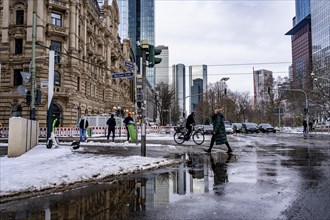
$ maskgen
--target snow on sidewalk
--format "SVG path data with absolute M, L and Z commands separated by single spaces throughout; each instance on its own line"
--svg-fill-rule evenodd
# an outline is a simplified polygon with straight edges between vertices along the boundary
M 96 180 L 100 180 L 106 177 L 134 172 L 135 171 L 144 170 L 172 164 L 178 161 L 161 158 L 154 158 L 138 156 L 129 156 L 123 157 L 107 155 L 85 154 L 77 153 L 70 147 L 64 147 L 47 149 L 45 145 L 39 145 L 19 157 L 14 158 L 0 157 L 0 196 L 4 196 L 24 191 L 36 191 L 68 184 L 92 179 Z

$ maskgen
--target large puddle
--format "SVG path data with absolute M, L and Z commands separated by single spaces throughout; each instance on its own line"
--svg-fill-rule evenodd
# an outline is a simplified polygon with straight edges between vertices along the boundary
M 250 210 L 252 205 L 255 210 L 259 210 L 265 203 L 261 198 L 267 199 L 268 206 L 264 209 L 269 211 L 270 218 L 281 212 L 290 202 L 291 197 L 298 193 L 298 188 L 310 187 L 312 183 L 316 183 L 324 178 L 324 173 L 319 171 L 320 167 L 329 167 L 328 156 L 313 148 L 305 147 L 296 147 L 290 148 L 278 146 L 273 146 L 265 148 L 258 147 L 258 149 L 249 147 L 244 148 L 239 155 L 229 155 L 221 152 L 209 154 L 197 154 L 189 153 L 173 156 L 188 161 L 180 165 L 133 176 L 126 176 L 121 178 L 115 183 L 104 182 L 64 192 L 45 195 L 0 204 L 0 219 L 118 219 L 135 218 L 143 213 L 176 205 L 197 195 L 207 194 L 211 197 L 218 198 L 213 201 L 230 201 L 234 204 L 246 208 L 243 210 Z M 281 200 L 281 206 L 274 207 Z
M 115 219 L 126 218 L 133 215 L 134 217 L 134 212 L 147 211 L 156 208 L 165 207 L 181 198 L 190 194 L 201 194 L 207 192 L 213 189 L 213 185 L 219 185 L 228 181 L 227 168 L 227 164 L 235 160 L 234 156 L 220 154 L 186 154 L 177 156 L 187 160 L 187 162 L 178 166 L 162 169 L 141 175 L 126 177 L 122 178 L 114 184 L 110 184 L 106 182 L 60 193 L 52 194 L 1 204 L 0 205 L 1 214 L 0 219 Z

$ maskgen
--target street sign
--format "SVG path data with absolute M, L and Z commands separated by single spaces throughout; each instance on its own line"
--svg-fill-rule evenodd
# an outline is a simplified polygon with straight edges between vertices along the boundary
M 41 80 L 40 83 L 40 88 L 48 88 L 48 81 L 46 80 Z
M 132 72 L 127 72 L 125 73 L 114 73 L 112 76 L 113 79 L 122 78 L 128 78 L 133 77 L 134 73 Z
M 134 64 L 128 61 L 125 61 L 125 66 L 130 68 L 133 69 L 134 68 Z

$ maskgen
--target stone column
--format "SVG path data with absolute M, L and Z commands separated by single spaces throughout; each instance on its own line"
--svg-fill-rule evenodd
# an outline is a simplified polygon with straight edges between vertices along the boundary
M 33 16 L 32 16 L 34 9 L 34 2 L 36 1 L 32 0 L 28 0 L 28 4 L 27 17 L 27 34 L 26 36 L 27 42 L 32 42 L 32 24 Z
M 76 3 L 73 1 L 71 1 L 70 4 L 70 28 L 69 32 L 70 40 L 70 44 L 69 49 L 72 51 L 76 51 L 76 40 L 75 42 L 76 26 L 77 22 L 76 21 Z
M 36 42 L 39 43 L 43 43 L 44 35 L 44 25 L 47 25 L 43 23 L 45 22 L 44 15 L 44 2 L 42 1 L 35 1 L 37 5 L 37 17 L 36 36 Z M 47 19 L 46 18 L 46 23 L 51 23 L 47 21 Z

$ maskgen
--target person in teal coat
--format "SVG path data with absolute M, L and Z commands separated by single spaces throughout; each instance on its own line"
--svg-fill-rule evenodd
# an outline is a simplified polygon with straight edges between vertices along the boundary
M 220 111 L 219 109 L 215 109 L 212 118 L 213 128 L 213 132 L 210 146 L 208 150 L 204 150 L 207 152 L 211 152 L 212 149 L 214 145 L 214 143 L 217 145 L 225 144 L 227 147 L 228 148 L 227 153 L 231 153 L 232 151 L 232 150 L 227 140 L 227 139 L 224 122 L 223 121 L 224 117 Z

